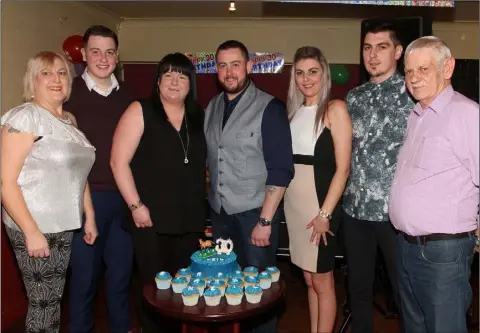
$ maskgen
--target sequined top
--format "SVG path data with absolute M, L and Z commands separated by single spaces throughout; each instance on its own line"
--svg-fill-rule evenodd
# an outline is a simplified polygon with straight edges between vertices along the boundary
M 33 133 L 41 139 L 35 141 L 25 161 L 17 181 L 29 211 L 42 233 L 55 233 L 80 228 L 82 219 L 84 192 L 87 178 L 95 159 L 95 149 L 86 138 L 83 133 L 72 125 L 61 121 L 48 111 L 32 103 L 26 103 L 10 110 L 2 116 L 1 121 L 2 126 L 7 126 L 26 133 Z M 2 206 L 2 219 L 6 226 L 19 230 L 20 229 Z
M 379 222 L 389 220 L 388 211 L 388 203 L 390 187 L 394 176 L 398 152 L 404 141 L 408 117 L 414 105 L 405 86 L 405 79 L 396 71 L 390 78 L 379 84 L 368 82 L 350 91 L 346 97 L 346 101 L 352 121 L 353 133 L 351 168 L 350 177 L 345 190 L 343 200 L 343 208 L 347 214 L 357 219 Z

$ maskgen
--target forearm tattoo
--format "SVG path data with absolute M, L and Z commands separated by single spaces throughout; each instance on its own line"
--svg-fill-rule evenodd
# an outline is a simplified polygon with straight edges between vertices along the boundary
M 268 185 L 267 188 L 267 192 L 271 195 L 272 195 L 277 191 L 277 187 L 275 186 Z
M 13 128 L 15 127 L 8 126 L 8 133 L 20 133 L 20 130 Z

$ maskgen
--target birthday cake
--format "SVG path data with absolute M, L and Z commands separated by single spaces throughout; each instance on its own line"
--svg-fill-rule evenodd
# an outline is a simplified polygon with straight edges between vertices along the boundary
M 192 275 L 199 273 L 201 273 L 206 279 L 211 280 L 215 278 L 219 279 L 228 278 L 230 274 L 241 269 L 237 262 L 237 257 L 233 251 L 233 244 L 231 240 L 218 239 L 215 246 L 212 241 L 204 241 L 200 240 L 200 244 L 202 249 L 195 252 L 191 255 L 191 263 L 190 268 Z

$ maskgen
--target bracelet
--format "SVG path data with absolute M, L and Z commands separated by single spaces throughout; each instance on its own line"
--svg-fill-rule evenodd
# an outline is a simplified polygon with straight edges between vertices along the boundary
M 132 212 L 137 209 L 143 206 L 144 204 L 139 200 L 138 202 L 130 205 L 128 207 Z
M 318 215 L 323 218 L 325 218 L 329 220 L 333 219 L 332 218 L 332 215 L 326 211 L 322 208 L 321 207 Z

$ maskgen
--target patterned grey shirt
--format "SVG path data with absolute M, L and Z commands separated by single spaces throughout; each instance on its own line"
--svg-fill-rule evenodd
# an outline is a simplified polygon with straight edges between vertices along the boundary
M 409 115 L 414 106 L 406 88 L 404 78 L 396 71 L 390 78 L 379 84 L 368 82 L 350 91 L 345 99 L 352 119 L 353 133 L 351 172 L 349 180 L 345 190 L 343 201 L 343 207 L 346 213 L 356 219 L 372 221 L 388 221 L 388 200 L 390 188 L 394 175 L 398 152 L 403 142 Z

